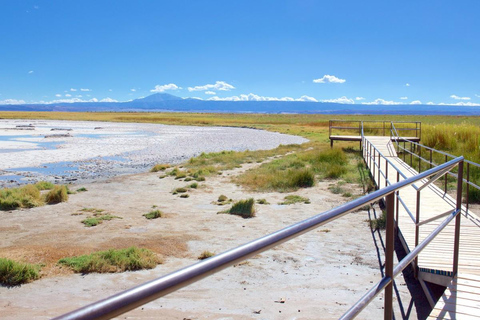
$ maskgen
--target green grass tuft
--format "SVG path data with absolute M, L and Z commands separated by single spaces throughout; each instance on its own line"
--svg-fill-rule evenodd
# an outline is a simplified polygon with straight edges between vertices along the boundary
M 0 191 L 0 210 L 13 210 L 19 208 L 31 208 L 39 206 L 44 205 L 44 201 L 41 197 L 39 189 L 32 185 L 26 185 L 19 188 L 6 188 Z
M 8 259 L 4 258 L 0 258 L 0 284 L 7 286 L 14 286 L 33 281 L 39 278 L 39 266 L 26 263 L 20 263 L 13 260 Z
M 198 260 L 203 260 L 211 257 L 215 255 L 215 253 L 208 251 L 204 251 L 198 256 Z
M 150 172 L 156 172 L 163 171 L 170 167 L 170 165 L 168 164 L 156 164 L 155 166 L 151 168 Z
M 370 220 L 370 227 L 374 230 L 382 230 L 386 228 L 386 211 L 382 211 L 382 214 L 379 218 Z
M 255 202 L 253 198 L 252 198 L 245 200 L 241 200 L 234 203 L 231 208 L 227 211 L 229 214 L 242 216 L 240 217 L 244 218 L 251 218 L 255 217 L 255 209 L 254 202 Z
M 284 202 L 278 203 L 281 205 L 288 205 L 302 202 L 306 204 L 310 204 L 310 200 L 308 198 L 302 197 L 298 195 L 290 195 L 284 197 Z
M 34 186 L 39 190 L 49 190 L 53 189 L 55 185 L 53 183 L 45 181 L 40 181 L 36 183 L 35 184 Z
M 96 226 L 100 224 L 104 221 L 109 221 L 115 219 L 122 219 L 121 217 L 108 214 L 95 213 L 93 217 L 89 217 L 81 221 L 86 227 L 92 227 Z
M 57 185 L 45 195 L 45 202 L 49 204 L 55 204 L 67 201 L 68 199 L 68 190 L 66 186 L 59 186 Z
M 78 189 L 77 188 L 76 192 L 84 192 L 89 191 L 84 187 L 82 187 Z
M 164 214 L 159 210 L 153 210 L 148 213 L 143 215 L 146 219 L 152 219 L 163 218 L 164 216 Z
M 217 201 L 220 202 L 224 202 L 228 200 L 228 197 L 224 195 L 220 195 Z
M 161 262 L 155 253 L 149 250 L 135 247 L 131 247 L 129 248 L 116 250 L 112 249 L 105 251 L 96 252 L 89 255 L 85 255 L 60 259 L 58 263 L 69 267 L 77 273 L 106 273 L 130 271 L 145 269 L 151 269 Z

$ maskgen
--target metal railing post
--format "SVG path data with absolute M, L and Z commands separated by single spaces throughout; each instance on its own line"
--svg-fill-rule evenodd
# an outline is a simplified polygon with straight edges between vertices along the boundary
M 381 155 L 382 154 L 378 153 L 378 168 L 377 166 L 378 172 L 378 187 L 380 190 L 381 186 L 381 182 L 380 184 L 381 180 Z
M 430 168 L 431 170 L 433 166 L 432 153 L 432 149 L 430 149 Z
M 420 173 L 422 172 L 421 167 L 421 161 L 422 155 L 421 151 L 422 149 L 419 145 L 418 150 L 419 155 L 418 162 L 419 168 L 418 172 Z
M 410 166 L 413 166 L 413 144 L 414 143 L 410 142 Z
M 460 236 L 460 230 L 461 214 L 456 215 L 455 224 L 454 246 L 453 263 L 453 276 L 457 275 L 458 273 L 459 246 Z M 463 167 L 464 161 L 460 161 L 458 165 L 458 173 L 457 190 L 456 209 L 461 210 L 462 195 L 463 179 Z
M 386 162 L 385 165 L 385 186 L 388 186 L 388 161 L 384 161 Z
M 467 174 L 466 172 L 467 177 L 466 192 L 466 212 L 468 215 L 469 209 L 469 191 L 470 173 L 470 164 L 471 163 L 467 162 Z
M 405 163 L 406 159 L 406 143 L 407 142 L 403 141 L 403 154 L 404 158 L 403 160 Z
M 416 213 L 415 228 L 415 247 L 417 247 L 419 242 L 419 231 L 420 213 L 420 198 L 421 200 L 420 192 L 421 191 L 417 190 Z M 415 264 L 414 273 L 416 280 L 418 277 L 418 257 L 415 258 Z
M 397 189 L 396 194 L 396 211 L 395 226 L 396 234 L 398 234 L 399 216 L 399 192 Z M 400 180 L 400 174 L 397 170 L 397 184 Z
M 393 192 L 386 196 L 386 234 L 385 269 L 385 276 L 394 279 L 393 268 L 394 246 L 394 215 L 395 193 Z M 384 296 L 385 294 L 384 309 L 384 319 L 393 319 L 393 281 L 385 287 Z
M 447 187 L 448 173 L 445 173 L 444 180 L 445 178 L 444 189 L 445 195 L 447 192 Z M 445 164 L 448 160 L 447 155 L 445 155 Z

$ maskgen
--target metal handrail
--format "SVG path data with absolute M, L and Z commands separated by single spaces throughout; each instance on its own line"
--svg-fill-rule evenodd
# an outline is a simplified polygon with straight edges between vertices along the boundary
M 426 159 L 421 156 L 421 152 L 419 151 L 420 154 L 416 154 L 416 153 L 401 146 L 398 139 L 394 140 L 397 146 L 397 150 L 401 150 L 407 154 L 407 153 L 416 158 L 419 159 L 419 172 L 421 168 L 420 165 L 420 161 L 429 164 L 431 169 L 432 166 L 437 166 L 437 164 L 433 162 L 432 152 L 445 156 L 445 163 L 448 158 L 453 159 L 457 157 L 444 151 L 437 150 L 433 148 L 423 145 L 423 144 L 406 139 L 401 139 L 405 143 L 409 143 L 419 148 L 422 148 L 430 151 L 430 159 Z M 472 187 L 480 191 L 480 186 L 470 180 L 470 167 L 471 165 L 475 167 L 480 168 L 480 164 L 474 162 L 466 159 L 463 161 L 466 165 L 466 174 L 462 174 L 463 177 L 462 180 L 466 185 L 465 194 L 465 213 L 468 214 L 470 201 L 469 200 L 469 187 Z M 447 194 L 447 185 L 446 176 L 449 175 L 456 179 L 460 178 L 457 176 L 459 175 L 449 171 L 445 173 L 445 180 L 444 193 Z M 396 130 L 396 129 L 392 121 L 392 130 Z M 442 177 L 440 175 L 438 178 Z M 398 138 L 398 132 L 397 135 Z
M 342 120 L 334 119 L 329 121 L 329 137 L 333 136 L 332 135 L 332 129 L 350 130 L 354 130 L 360 133 L 360 128 L 364 128 L 364 123 L 380 123 L 384 126 L 374 127 L 367 127 L 368 129 L 375 130 L 383 130 L 383 134 L 384 136 L 387 129 L 386 124 L 388 123 L 392 123 L 391 121 L 375 120 L 364 120 L 366 121 L 358 120 Z M 403 131 L 415 131 L 415 137 L 421 137 L 421 122 L 415 121 L 395 121 L 395 123 L 400 124 L 408 124 L 415 125 L 415 128 L 409 127 L 411 128 L 398 128 L 398 130 Z M 342 125 L 336 126 L 334 124 L 335 122 L 340 123 L 358 123 L 358 125 L 350 126 L 347 125 L 343 126 Z
M 376 201 L 387 196 L 387 233 L 386 276 L 390 277 L 389 283 L 385 284 L 388 290 L 390 298 L 385 300 L 386 312 L 391 311 L 391 281 L 394 277 L 393 272 L 393 229 L 392 225 L 393 217 L 393 201 L 396 191 L 428 177 L 445 168 L 452 168 L 462 163 L 464 157 L 459 157 L 446 163 L 404 180 L 398 182 L 340 206 L 292 225 L 273 233 L 197 263 L 159 278 L 140 285 L 61 316 L 54 319 L 107 319 L 119 315 L 188 285 L 262 252 L 343 216 L 365 205 Z M 412 261 L 398 264 L 404 268 Z M 459 256 L 454 261 L 454 269 Z M 390 306 L 386 308 L 389 300 Z
M 418 255 L 452 220 L 457 217 L 461 210 L 453 210 L 445 220 L 438 226 L 417 246 L 397 264 L 393 272 L 393 277 L 385 276 L 373 287 L 354 305 L 343 315 L 338 319 L 353 319 L 367 306 L 369 302 L 373 300 L 387 285 L 391 284 L 395 277 L 399 275 Z
M 397 166 L 393 164 L 394 163 L 387 158 L 389 157 L 385 157 L 381 151 L 377 148 L 367 139 L 363 137 L 363 140 L 368 142 L 369 145 L 372 146 L 376 153 L 377 153 L 387 162 L 386 166 L 390 165 L 394 169 L 395 169 L 402 178 L 407 179 L 407 177 Z M 387 182 L 387 184 L 391 184 L 390 180 L 386 178 L 386 176 L 381 169 L 380 164 L 374 159 L 376 158 L 371 156 L 371 155 L 372 154 L 367 151 L 367 157 L 371 158 L 373 162 L 373 165 L 377 168 L 378 172 L 382 175 Z M 416 226 L 419 223 L 403 200 L 399 194 L 397 194 L 397 198 L 399 199 L 400 203 L 409 215 Z M 411 184 L 413 188 L 418 191 L 420 189 L 415 184 Z

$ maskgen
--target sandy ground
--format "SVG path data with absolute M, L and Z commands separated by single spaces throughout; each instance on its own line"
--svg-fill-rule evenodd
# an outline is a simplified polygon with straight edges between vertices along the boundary
M 118 177 L 105 182 L 84 185 L 89 191 L 72 195 L 67 203 L 24 210 L 0 213 L 1 225 L 0 255 L 28 261 L 45 263 L 44 277 L 35 282 L 12 288 L 0 287 L 0 306 L 3 319 L 46 319 L 63 313 L 196 262 L 199 255 L 204 249 L 219 253 L 339 205 L 346 199 L 328 192 L 329 182 L 322 182 L 313 188 L 305 189 L 294 193 L 310 198 L 312 204 L 278 205 L 286 194 L 248 192 L 230 182 L 231 177 L 254 165 L 250 164 L 202 182 L 199 189 L 190 191 L 190 197 L 184 200 L 171 192 L 173 188 L 188 184 L 171 178 L 158 179 L 159 174 L 149 173 Z M 239 266 L 230 268 L 170 295 L 128 313 L 119 318 L 132 319 L 321 319 L 337 318 L 376 282 L 380 279 L 379 256 L 382 250 L 376 252 L 375 243 L 379 246 L 365 220 L 369 217 L 366 211 L 358 211 L 258 256 Z M 165 263 L 151 270 L 113 274 L 73 274 L 53 264 L 60 257 L 114 247 L 123 247 L 135 245 L 152 249 L 164 256 Z M 267 199 L 270 205 L 257 205 L 257 217 L 250 219 L 216 213 L 225 208 L 213 204 L 221 193 L 235 200 L 251 197 Z M 123 218 L 105 222 L 97 227 L 87 228 L 80 222 L 86 215 L 74 215 L 84 207 L 104 209 Z M 407 287 L 401 276 L 397 281 L 398 294 L 395 298 L 397 316 L 409 309 L 411 318 L 417 318 Z M 381 294 L 362 314 L 360 318 L 369 319 L 383 317 Z M 167 214 L 166 218 L 147 220 L 141 215 L 151 210 L 154 204 Z M 361 188 L 356 187 L 352 191 L 357 194 Z M 283 298 L 286 303 L 278 303 Z

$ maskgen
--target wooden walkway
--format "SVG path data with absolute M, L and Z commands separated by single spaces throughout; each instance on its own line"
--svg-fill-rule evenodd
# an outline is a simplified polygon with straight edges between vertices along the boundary
M 480 219 L 475 215 L 462 213 L 461 222 L 460 247 L 458 275 L 452 279 L 452 271 L 454 235 L 454 222 L 450 223 L 420 254 L 418 260 L 419 280 L 426 291 L 425 281 L 447 286 L 447 290 L 435 305 L 429 319 L 480 319 L 480 255 L 478 251 L 480 247 Z M 455 200 L 433 184 L 421 191 L 420 211 L 419 244 L 444 218 L 444 217 L 431 221 L 434 217 L 451 211 L 455 208 Z M 383 155 L 389 159 L 396 168 L 408 177 L 416 175 L 416 171 L 400 159 L 397 155 L 394 146 L 389 137 L 376 137 L 366 137 Z M 407 252 L 415 247 L 415 224 L 403 205 L 399 205 L 398 225 L 400 238 Z M 417 191 L 412 187 L 407 187 L 399 191 L 400 196 L 413 216 L 416 216 Z M 366 160 L 377 185 L 381 188 L 386 185 L 385 178 L 378 174 L 378 170 L 370 161 Z M 397 182 L 397 170 L 388 165 L 388 180 L 392 183 Z M 386 160 L 380 157 L 380 168 L 385 174 L 386 168 Z M 431 306 L 435 303 L 427 293 Z M 416 184 L 418 188 L 426 181 Z

